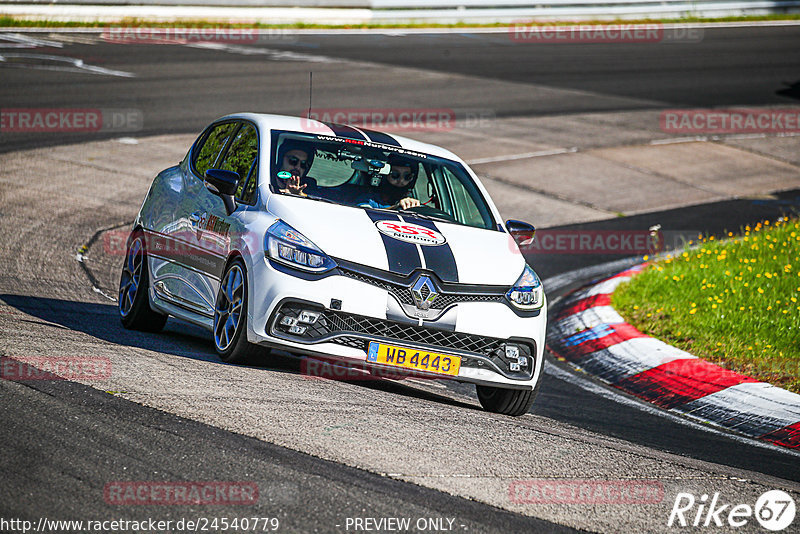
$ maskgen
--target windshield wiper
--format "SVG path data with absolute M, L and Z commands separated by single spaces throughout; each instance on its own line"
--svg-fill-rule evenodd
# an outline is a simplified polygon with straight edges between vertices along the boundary
M 281 194 L 289 196 L 294 196 L 298 198 L 306 198 L 318 201 L 322 201 L 328 203 L 339 204 L 339 202 L 334 201 L 327 198 L 322 197 L 313 195 L 307 195 L 303 197 L 304 196 L 293 195 L 290 193 L 281 193 Z
M 427 214 L 423 214 L 410 210 L 396 209 L 398 210 L 391 210 L 392 212 L 405 214 L 424 219 L 451 223 L 455 223 L 456 221 L 444 217 Z

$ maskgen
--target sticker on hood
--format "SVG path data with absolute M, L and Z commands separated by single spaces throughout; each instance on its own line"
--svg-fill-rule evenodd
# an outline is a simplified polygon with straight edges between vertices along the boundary
M 385 235 L 398 240 L 419 245 L 432 246 L 438 246 L 446 243 L 446 239 L 442 234 L 435 230 L 415 224 L 403 222 L 386 220 L 382 220 L 375 223 L 378 230 Z

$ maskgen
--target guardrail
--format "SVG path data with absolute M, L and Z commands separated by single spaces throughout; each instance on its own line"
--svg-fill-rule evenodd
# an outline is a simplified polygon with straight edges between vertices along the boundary
M 510 23 L 536 19 L 548 21 L 564 20 L 661 19 L 680 19 L 688 16 L 713 18 L 722 16 L 761 15 L 780 13 L 800 13 L 800 0 L 498 0 L 0 0 L 0 12 L 15 16 L 45 18 L 51 15 L 53 20 L 108 20 L 117 16 L 147 19 L 172 20 L 191 18 L 192 11 L 196 18 L 258 20 L 274 23 L 311 22 L 322 24 L 460 23 Z M 95 18 L 83 12 L 91 6 L 98 6 Z
M 9 4 L 85 5 L 142 5 L 185 6 L 196 5 L 222 7 L 312 7 L 390 9 L 450 9 L 454 8 L 473 9 L 524 8 L 528 11 L 555 12 L 595 12 L 612 13 L 641 12 L 664 13 L 694 13 L 712 11 L 738 11 L 743 13 L 755 10 L 779 13 L 800 6 L 800 0 L 703 0 L 699 1 L 679 0 L 476 0 L 0 0 L 0 5 Z

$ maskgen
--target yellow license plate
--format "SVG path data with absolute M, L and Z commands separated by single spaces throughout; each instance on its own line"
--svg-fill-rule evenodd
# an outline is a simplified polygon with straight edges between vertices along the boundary
M 404 347 L 375 342 L 369 342 L 367 361 L 375 363 L 438 374 L 457 376 L 460 368 L 461 361 L 460 357 Z

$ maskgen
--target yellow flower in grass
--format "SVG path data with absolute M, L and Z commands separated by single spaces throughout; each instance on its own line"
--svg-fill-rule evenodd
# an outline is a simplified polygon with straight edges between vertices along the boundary
M 692 308 L 689 313 L 693 315 L 694 314 L 697 312 L 697 308 Z
M 764 292 L 764 291 L 761 287 L 757 288 L 757 290 L 759 294 L 763 294 Z

